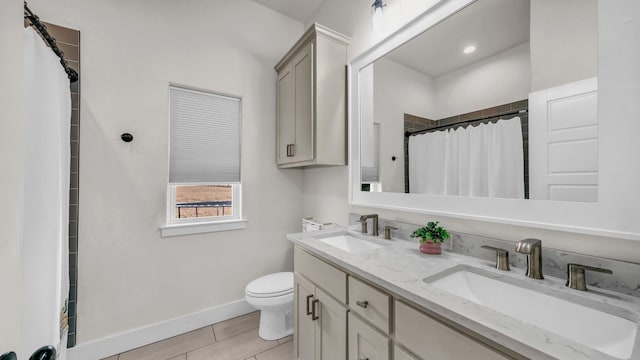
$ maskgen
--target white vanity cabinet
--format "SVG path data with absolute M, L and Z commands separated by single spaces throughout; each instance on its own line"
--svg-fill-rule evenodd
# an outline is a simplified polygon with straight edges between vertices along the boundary
M 275 67 L 277 74 L 277 98 L 276 102 L 277 128 L 277 147 L 276 160 L 278 167 L 282 168 L 321 165 L 346 165 L 346 77 L 347 49 L 350 39 L 318 24 L 313 24 L 302 37 Z
M 294 348 L 296 359 L 303 360 L 346 360 L 347 348 L 347 315 L 346 298 L 347 276 L 344 272 L 314 257 L 296 247 L 294 253 L 295 283 L 294 322 L 295 326 L 294 339 Z

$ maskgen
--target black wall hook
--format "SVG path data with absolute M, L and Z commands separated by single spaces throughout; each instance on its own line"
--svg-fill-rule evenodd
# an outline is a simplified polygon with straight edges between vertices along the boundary
M 121 139 L 125 142 L 129 143 L 129 142 L 133 141 L 134 138 L 132 134 L 128 133 L 124 133 L 121 135 Z
M 16 356 L 15 352 L 7 352 L 9 353 L 5 353 L 1 355 L 0 356 L 0 360 L 17 360 L 17 356 Z

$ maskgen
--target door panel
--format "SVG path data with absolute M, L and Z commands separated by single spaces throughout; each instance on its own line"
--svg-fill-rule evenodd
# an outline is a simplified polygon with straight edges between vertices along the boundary
M 295 104 L 295 134 L 294 161 L 303 161 L 312 160 L 314 156 L 314 146 L 313 105 L 313 45 L 311 42 L 292 62 L 295 86 L 294 88 Z
M 317 344 L 319 344 L 316 359 L 323 360 L 345 360 L 347 352 L 347 336 L 346 332 L 347 326 L 347 310 L 345 306 L 341 304 L 319 288 L 316 288 L 316 293 L 320 309 L 319 313 L 318 334 L 316 337 Z
M 292 157 L 287 157 L 287 146 L 294 143 L 295 130 L 294 123 L 295 119 L 294 112 L 294 100 L 293 74 L 290 67 L 287 67 L 279 74 L 277 82 L 277 135 L 278 139 L 277 150 L 277 163 L 280 164 L 292 161 Z
M 302 277 L 296 274 L 295 277 L 295 309 L 294 313 L 295 329 L 295 349 L 296 359 L 303 360 L 315 360 L 315 350 L 316 324 L 312 319 L 311 315 L 307 313 L 307 302 L 310 310 L 311 302 L 315 299 L 314 294 L 314 285 Z
M 529 119 L 530 198 L 544 200 L 598 202 L 598 163 L 597 116 L 597 79 L 593 78 L 531 93 L 529 97 L 530 112 Z
M 350 312 L 348 316 L 349 322 L 348 328 L 349 354 L 349 360 L 358 360 L 362 359 L 377 360 L 386 360 L 390 359 L 390 349 L 391 341 L 382 333 L 367 324 L 356 315 Z

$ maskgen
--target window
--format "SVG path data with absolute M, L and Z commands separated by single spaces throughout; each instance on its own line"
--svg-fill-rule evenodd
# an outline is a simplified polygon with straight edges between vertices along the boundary
M 244 228 L 245 224 L 241 217 L 240 144 L 241 102 L 240 98 L 193 90 L 170 85 L 169 169 L 167 226 L 162 229 L 163 236 L 167 236 Z

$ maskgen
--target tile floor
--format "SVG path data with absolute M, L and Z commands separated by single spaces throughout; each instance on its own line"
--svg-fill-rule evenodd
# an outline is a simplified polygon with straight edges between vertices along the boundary
M 266 341 L 258 337 L 259 311 L 248 314 L 196 330 L 168 339 L 110 357 L 103 360 L 294 360 L 292 336 L 274 341 Z

